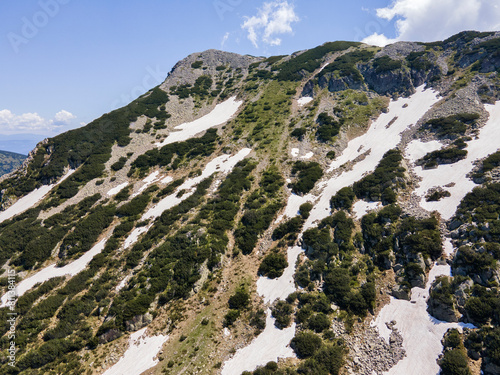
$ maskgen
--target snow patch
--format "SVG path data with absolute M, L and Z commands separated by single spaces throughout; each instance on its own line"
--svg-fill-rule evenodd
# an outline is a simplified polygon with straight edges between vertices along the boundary
M 485 109 L 489 112 L 490 116 L 486 124 L 480 129 L 478 137 L 468 142 L 468 147 L 465 149 L 468 151 L 467 158 L 456 163 L 444 165 L 439 165 L 438 168 L 425 170 L 420 167 L 416 167 L 414 171 L 422 180 L 415 192 L 421 199 L 420 206 L 429 211 L 438 211 L 441 215 L 443 219 L 447 220 L 452 217 L 463 198 L 477 185 L 465 176 L 474 168 L 474 161 L 497 151 L 499 146 L 498 141 L 500 138 L 500 101 L 493 105 L 485 105 Z M 431 187 L 441 187 L 449 192 L 452 196 L 442 198 L 441 200 L 433 202 L 425 202 L 425 196 Z
M 299 209 L 302 204 L 308 201 L 312 201 L 316 198 L 312 195 L 308 194 L 304 196 L 299 196 L 293 193 L 292 192 L 288 199 L 288 202 L 284 213 L 277 218 L 275 222 L 276 224 L 282 221 L 285 217 L 292 218 L 299 214 Z
M 124 242 L 123 249 L 125 249 L 136 243 L 140 235 L 148 231 L 152 225 L 148 225 L 150 226 L 144 226 L 135 228 L 125 240 Z
M 125 278 L 121 280 L 121 281 L 117 286 L 115 289 L 116 292 L 118 292 L 125 287 L 127 283 L 130 279 L 132 275 L 128 274 L 130 275 L 125 276 Z
M 166 176 L 168 177 L 163 178 L 161 181 L 162 184 L 166 184 L 172 182 L 173 180 L 174 179 L 170 176 Z
M 138 375 L 158 364 L 159 360 L 155 358 L 160 351 L 163 345 L 167 340 L 169 336 L 160 335 L 149 337 L 145 335 L 147 327 L 146 327 L 130 335 L 128 349 L 117 363 L 102 374 L 105 375 L 119 375 L 128 374 L 132 375 L 136 374 Z
M 291 152 L 292 157 L 296 157 L 298 156 L 300 152 L 298 148 L 293 148 L 292 147 Z
M 307 160 L 314 156 L 314 153 L 313 152 L 309 152 L 305 155 L 301 156 L 301 159 Z
M 21 198 L 11 206 L 6 209 L 0 213 L 0 223 L 13 217 L 33 207 L 40 201 L 56 186 L 62 182 L 72 174 L 76 170 L 69 170 L 57 183 L 49 185 L 44 185 Z
M 119 192 L 129 184 L 128 182 L 125 182 L 109 190 L 107 193 L 108 196 L 112 196 L 117 194 Z
M 58 268 L 55 263 L 45 268 L 33 275 L 23 280 L 17 285 L 16 292 L 18 297 L 20 297 L 38 283 L 42 283 L 52 278 L 68 275 L 73 276 L 79 273 L 88 265 L 95 255 L 99 254 L 104 248 L 107 239 L 103 239 L 79 258 L 63 267 Z M 5 307 L 8 300 L 8 292 L 2 296 L 0 308 Z
M 425 143 L 420 140 L 414 140 L 407 145 L 405 152 L 406 156 L 411 162 L 415 162 L 426 155 L 427 153 L 435 151 L 441 149 L 443 145 L 442 143 L 436 140 L 430 141 Z
M 132 197 L 136 196 L 140 194 L 145 190 L 154 182 L 160 179 L 162 177 L 159 177 L 160 172 L 159 171 L 155 171 L 153 172 L 141 181 L 145 184 L 139 188 L 138 192 L 132 195 Z
M 237 163 L 245 158 L 251 151 L 251 149 L 245 148 L 233 156 L 223 155 L 216 158 L 209 162 L 200 176 L 188 180 L 178 187 L 175 192 L 159 201 L 158 204 L 150 209 L 143 215 L 141 220 L 145 220 L 151 218 L 158 218 L 164 211 L 169 209 L 180 203 L 193 194 L 198 184 L 216 172 L 227 173 L 232 170 Z M 177 197 L 177 193 L 182 190 L 186 191 L 181 197 Z
M 357 220 L 360 220 L 363 216 L 369 212 L 382 206 L 381 202 L 367 202 L 363 200 L 362 200 L 355 202 L 353 205 L 353 212 Z
M 259 366 L 267 364 L 270 361 L 276 361 L 280 358 L 296 357 L 293 351 L 288 345 L 295 334 L 295 322 L 291 327 L 281 330 L 275 327 L 274 322 L 274 318 L 272 318 L 270 309 L 267 310 L 266 325 L 264 331 L 247 346 L 238 350 L 232 358 L 225 362 L 221 374 L 228 375 L 240 374 L 244 371 L 252 371 Z
M 419 120 L 433 105 L 439 101 L 435 91 L 425 90 L 421 85 L 411 97 L 391 101 L 387 113 L 382 113 L 371 125 L 366 133 L 350 141 L 347 148 L 343 151 L 341 155 L 332 162 L 328 171 L 333 171 L 348 162 L 352 161 L 369 150 L 369 155 L 362 160 L 358 161 L 353 169 L 335 175 L 323 184 L 324 188 L 304 227 L 309 228 L 314 222 L 319 221 L 330 214 L 330 198 L 342 188 L 348 186 L 361 179 L 364 175 L 373 171 L 386 152 L 395 147 L 401 140 L 401 133 Z M 408 108 L 402 108 L 406 103 Z
M 452 255 L 454 250 L 453 245 L 450 238 L 445 238 L 443 246 L 443 250 L 447 257 Z
M 307 104 L 312 101 L 313 101 L 313 98 L 311 97 L 302 97 L 298 99 L 297 102 L 299 106 L 303 106 Z
M 441 343 L 444 333 L 451 328 L 461 329 L 465 327 L 475 328 L 472 324 L 442 322 L 434 318 L 427 313 L 427 300 L 429 296 L 429 288 L 436 277 L 443 275 L 451 276 L 451 269 L 449 265 L 434 265 L 429 274 L 429 279 L 425 289 L 416 287 L 412 289 L 412 296 L 411 301 L 399 300 L 391 297 L 390 303 L 383 308 L 371 325 L 377 328 L 381 336 L 388 342 L 391 331 L 385 324 L 396 320 L 395 326 L 403 337 L 403 346 L 406 351 L 406 357 L 399 362 L 385 374 L 391 375 L 404 374 L 438 374 L 440 369 L 436 361 L 443 348 Z
M 176 132 L 171 132 L 167 138 L 162 142 L 155 145 L 158 147 L 162 147 L 171 143 L 184 141 L 203 131 L 207 130 L 212 127 L 220 125 L 228 121 L 237 111 L 243 101 L 236 100 L 236 97 L 232 97 L 227 100 L 217 105 L 211 112 L 204 116 L 191 122 L 182 124 L 175 127 Z

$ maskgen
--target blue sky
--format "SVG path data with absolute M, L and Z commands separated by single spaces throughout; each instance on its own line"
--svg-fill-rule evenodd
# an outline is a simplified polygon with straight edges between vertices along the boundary
M 463 29 L 499 30 L 500 11 L 496 0 L 394 0 L 353 0 L 349 1 L 323 0 L 183 0 L 84 0 L 2 0 L 0 6 L 0 149 L 23 152 L 34 146 L 34 140 L 23 148 L 15 140 L 34 136 L 41 139 L 84 124 L 106 112 L 124 105 L 163 80 L 176 62 L 191 53 L 213 48 L 244 54 L 263 56 L 286 54 L 334 40 L 364 40 L 374 44 L 384 44 L 399 40 L 441 40 Z

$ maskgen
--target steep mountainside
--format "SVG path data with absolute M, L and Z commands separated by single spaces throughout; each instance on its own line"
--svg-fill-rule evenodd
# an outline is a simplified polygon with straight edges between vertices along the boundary
M 7 151 L 0 151 L 0 176 L 11 172 L 20 166 L 26 158 L 27 156 Z
M 20 170 L 0 180 L 0 260 L 2 264 L 0 319 L 1 340 L 0 373 L 10 374 L 386 374 L 435 374 L 500 373 L 500 33 L 464 32 L 439 43 L 396 43 L 383 49 L 354 42 L 333 42 L 288 56 L 252 57 L 212 50 L 193 54 L 176 64 L 164 82 L 125 107 L 106 114 L 86 126 L 41 142 Z

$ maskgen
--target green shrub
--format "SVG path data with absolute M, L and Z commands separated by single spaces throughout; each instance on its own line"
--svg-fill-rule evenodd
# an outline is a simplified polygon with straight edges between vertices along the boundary
M 466 158 L 468 152 L 457 147 L 450 147 L 444 149 L 431 152 L 427 154 L 422 158 L 417 161 L 417 165 L 423 165 L 425 169 L 433 168 L 441 164 L 452 164 L 457 162 Z
M 292 174 L 297 175 L 297 181 L 291 184 L 293 192 L 297 194 L 307 194 L 311 190 L 312 190 L 316 182 L 323 176 L 323 172 L 321 167 L 318 163 L 314 162 L 307 162 L 297 161 L 293 166 L 292 170 Z
M 201 68 L 203 64 L 203 61 L 199 60 L 196 61 L 191 64 L 191 66 L 194 70 L 195 69 Z
M 250 296 L 248 292 L 245 288 L 241 287 L 237 289 L 233 295 L 231 295 L 228 301 L 228 304 L 231 309 L 236 309 L 238 310 L 243 309 L 247 307 L 250 301 Z
M 321 64 L 321 60 L 326 54 L 344 50 L 350 47 L 360 45 L 356 42 L 349 42 L 339 41 L 337 42 L 330 42 L 309 50 L 275 67 L 279 71 L 276 78 L 280 81 L 300 81 L 303 77 L 302 71 L 306 71 L 310 73 L 319 68 Z
M 399 69 L 402 67 L 402 62 L 399 60 L 394 60 L 392 59 L 388 56 L 384 56 L 379 58 L 374 59 L 373 64 L 376 73 L 379 74 Z
M 272 252 L 266 256 L 259 267 L 258 274 L 262 276 L 266 276 L 272 279 L 279 277 L 283 274 L 284 269 L 288 266 L 287 258 L 281 253 Z
M 441 373 L 443 375 L 470 375 L 472 374 L 468 366 L 468 359 L 466 354 L 464 350 L 458 349 L 453 349 L 445 352 L 443 357 L 440 361 Z
M 317 130 L 316 135 L 319 141 L 323 142 L 327 142 L 332 141 L 335 136 L 339 134 L 340 128 L 343 122 L 336 121 L 333 117 L 328 115 L 326 112 L 323 112 L 318 115 L 317 122 L 319 126 Z
M 293 137 L 297 138 L 300 141 L 302 141 L 304 136 L 307 133 L 306 128 L 302 128 L 297 128 L 293 129 L 293 130 L 290 135 Z
M 305 331 L 306 332 L 298 332 L 292 340 L 290 345 L 293 349 L 299 358 L 307 358 L 312 356 L 320 349 L 322 345 L 322 341 L 320 337 L 313 333 Z
M 351 210 L 355 196 L 355 194 L 352 188 L 348 186 L 340 189 L 336 194 L 336 195 L 332 197 L 330 201 L 330 205 L 332 209 L 345 209 L 349 211 Z
M 292 241 L 296 239 L 299 232 L 302 227 L 304 221 L 301 216 L 297 216 L 293 218 L 281 223 L 273 232 L 272 237 L 273 240 L 277 240 L 281 239 L 285 237 L 290 238 Z
M 400 151 L 396 149 L 387 151 L 372 174 L 366 176 L 353 184 L 353 190 L 357 197 L 361 199 L 381 200 L 386 204 L 395 203 L 396 194 L 390 194 L 392 189 L 404 186 L 403 178 L 405 169 L 400 164 L 402 160 L 402 156 Z
M 369 61 L 374 55 L 374 51 L 362 50 L 356 50 L 345 54 L 339 57 L 334 61 L 325 67 L 320 74 L 323 75 L 332 72 L 336 74 L 341 77 L 349 77 L 353 80 L 357 82 L 363 82 L 363 77 L 357 68 L 357 64 Z
M 111 169 L 114 171 L 117 171 L 123 168 L 127 160 L 127 158 L 125 157 L 120 157 L 118 161 L 111 165 Z
M 279 300 L 272 309 L 272 315 L 275 319 L 275 326 L 280 329 L 283 329 L 289 326 L 291 322 L 291 315 L 293 311 L 292 305 L 284 301 Z
M 227 327 L 232 326 L 237 319 L 239 318 L 240 314 L 240 310 L 231 309 L 224 317 L 224 325 Z
M 480 116 L 475 113 L 460 113 L 460 114 L 449 116 L 444 118 L 440 118 L 429 120 L 421 129 L 428 129 L 436 134 L 439 138 L 455 138 L 462 135 L 466 132 L 467 128 L 474 124 Z
M 308 327 L 312 330 L 317 333 L 321 333 L 322 332 L 330 327 L 331 323 L 328 317 L 323 313 L 318 313 L 311 316 L 308 321 Z
M 143 212 L 147 206 L 150 200 L 150 194 L 142 194 L 132 199 L 130 202 L 129 202 L 121 206 L 115 211 L 118 216 L 124 216 L 126 217 L 135 216 Z
M 301 204 L 299 208 L 299 213 L 305 221 L 309 216 L 310 212 L 313 208 L 314 207 L 312 203 L 308 202 Z

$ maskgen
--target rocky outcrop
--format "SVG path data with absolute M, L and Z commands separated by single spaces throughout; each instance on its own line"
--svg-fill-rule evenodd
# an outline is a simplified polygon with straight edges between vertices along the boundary
M 99 344 L 104 344 L 115 340 L 123 335 L 123 333 L 117 329 L 111 329 L 109 330 L 98 337 L 98 340 Z
M 402 285 L 398 284 L 393 287 L 391 291 L 391 295 L 396 298 L 399 299 L 410 301 L 411 297 L 411 290 L 409 287 Z
M 366 84 L 362 81 L 356 79 L 352 75 L 339 77 L 334 74 L 326 74 L 319 77 L 318 82 L 319 87 L 323 88 L 327 87 L 330 92 L 335 92 L 342 91 L 347 89 L 362 90 L 367 90 Z
M 448 322 L 458 322 L 459 314 L 455 310 L 451 304 L 451 306 L 441 301 L 430 298 L 428 302 L 428 308 L 427 310 L 429 314 L 438 320 Z
M 127 331 L 136 331 L 146 326 L 152 322 L 153 318 L 151 314 L 150 313 L 146 313 L 146 314 L 134 316 L 135 317 L 130 320 L 125 322 L 125 324 Z
M 368 326 L 363 332 L 355 333 L 345 338 L 346 345 L 349 350 L 349 356 L 353 361 L 348 365 L 347 370 L 348 374 L 365 375 L 372 375 L 374 374 L 381 375 L 389 370 L 396 364 L 405 357 L 406 353 L 403 347 L 403 339 L 399 332 L 394 327 L 396 322 L 387 323 L 388 328 L 392 331 L 389 338 L 389 342 L 382 338 L 374 328 Z
M 409 96 L 415 92 L 415 88 L 412 81 L 411 76 L 409 71 L 403 69 L 399 69 L 377 73 L 376 69 L 368 65 L 358 67 L 366 82 L 369 88 L 381 95 L 392 95 L 396 94 L 405 96 Z
M 247 55 L 241 55 L 212 49 L 202 52 L 192 54 L 177 63 L 168 74 L 167 78 L 161 86 L 162 89 L 166 90 L 173 86 L 181 84 L 194 84 L 195 80 L 202 75 L 217 75 L 217 67 L 222 66 L 226 66 L 232 69 L 248 69 L 249 65 L 264 59 Z M 193 64 L 199 61 L 203 63 L 199 68 L 194 68 Z

